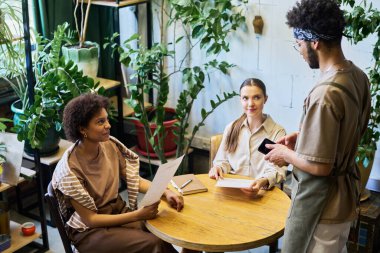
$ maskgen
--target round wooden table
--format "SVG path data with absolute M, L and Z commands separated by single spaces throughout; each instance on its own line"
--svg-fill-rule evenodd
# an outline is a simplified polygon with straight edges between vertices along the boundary
M 231 251 L 239 251 L 254 248 L 272 243 L 283 235 L 285 222 L 290 204 L 290 200 L 286 194 L 276 187 L 267 191 L 261 190 L 259 194 L 263 197 L 257 198 L 251 198 L 246 195 L 239 189 L 215 187 L 216 181 L 210 178 L 205 174 L 200 175 L 196 175 L 204 184 L 208 188 L 208 192 L 194 194 L 184 196 L 185 206 L 183 210 L 179 212 L 172 208 L 163 200 L 160 205 L 158 217 L 154 219 L 146 221 L 146 227 L 154 234 L 163 240 L 178 246 L 194 250 L 218 252 Z M 246 177 L 231 175 L 226 175 L 226 177 L 237 178 L 246 178 Z

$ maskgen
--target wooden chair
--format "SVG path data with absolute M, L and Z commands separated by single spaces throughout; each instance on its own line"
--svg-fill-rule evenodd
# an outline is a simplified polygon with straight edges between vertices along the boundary
M 59 210 L 58 201 L 55 194 L 51 184 L 51 182 L 50 182 L 47 189 L 47 193 L 45 194 L 45 198 L 47 201 L 50 211 L 52 217 L 51 218 L 54 222 L 58 229 L 64 248 L 66 253 L 74 253 L 71 242 L 67 234 L 65 227 L 65 220 L 63 216 L 61 214 Z
M 211 169 L 213 165 L 213 161 L 216 155 L 222 140 L 223 134 L 216 134 L 218 135 L 211 136 L 210 141 L 210 152 L 209 156 L 210 158 L 209 163 Z
M 210 137 L 210 153 L 209 158 L 210 156 L 209 164 L 211 169 L 213 165 L 213 161 L 216 155 L 222 140 L 223 134 L 218 134 Z M 276 253 L 278 250 L 278 240 L 275 241 L 268 245 L 269 247 L 269 252 L 272 253 Z M 282 189 L 283 183 L 281 183 L 281 191 Z

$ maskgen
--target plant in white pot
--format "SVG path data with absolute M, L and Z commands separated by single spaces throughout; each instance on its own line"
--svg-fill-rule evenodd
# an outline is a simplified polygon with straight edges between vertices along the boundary
M 68 41 L 68 24 L 60 25 L 55 32 L 53 40 L 49 41 L 37 36 L 34 42 L 35 48 L 33 52 L 33 69 L 35 78 L 37 82 L 35 89 L 35 103 L 31 105 L 28 100 L 25 59 L 25 48 L 23 40 L 23 27 L 21 5 L 21 1 L 14 1 L 0 0 L 0 20 L 8 22 L 0 22 L 0 42 L 2 43 L 0 47 L 0 77 L 7 81 L 20 99 L 14 102 L 11 106 L 14 116 L 13 121 L 19 140 L 25 140 L 25 150 L 29 155 L 33 155 L 33 148 L 38 148 L 41 156 L 47 156 L 57 151 L 61 133 L 60 114 L 63 107 L 69 99 L 81 93 L 92 90 L 97 86 L 91 78 L 84 78 L 72 62 L 68 61 L 65 62 L 61 56 L 61 45 Z
M 90 77 L 95 78 L 97 77 L 98 68 L 99 64 L 99 45 L 95 42 L 86 41 L 86 36 L 88 21 L 89 14 L 91 6 L 91 0 L 88 0 L 87 3 L 86 10 L 84 11 L 85 4 L 83 0 L 75 0 L 74 17 L 75 19 L 76 31 L 78 35 L 78 43 L 68 43 L 62 47 L 62 53 L 67 63 L 70 60 L 74 62 L 78 67 L 78 69 L 83 71 L 83 74 Z M 80 24 L 78 24 L 78 20 L 77 16 L 78 12 L 80 15 Z M 80 11 L 77 9 L 80 8 Z
M 33 65 L 36 81 L 34 99 L 34 103 L 29 105 L 25 110 L 23 115 L 20 116 L 20 124 L 14 127 L 18 135 L 18 140 L 28 140 L 32 148 L 41 148 L 42 143 L 48 139 L 47 136 L 50 130 L 58 134 L 62 128 L 62 115 L 65 105 L 73 98 L 83 93 L 90 92 L 96 92 L 102 95 L 106 94 L 104 88 L 99 88 L 99 83 L 95 83 L 93 79 L 87 76 L 83 76 L 82 72 L 78 71 L 78 67 L 71 61 L 66 62 L 61 55 L 62 44 L 66 41 L 67 36 L 68 24 L 58 25 L 52 41 L 43 40 L 38 45 L 38 53 Z

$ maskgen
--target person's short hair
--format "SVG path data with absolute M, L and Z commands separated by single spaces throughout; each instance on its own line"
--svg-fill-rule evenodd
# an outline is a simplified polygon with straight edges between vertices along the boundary
M 66 138 L 71 141 L 82 140 L 83 137 L 80 131 L 80 127 L 87 127 L 91 119 L 103 108 L 107 110 L 109 105 L 108 98 L 96 94 L 90 93 L 85 93 L 73 99 L 65 106 L 63 114 L 63 125 Z
M 286 16 L 287 20 L 286 24 L 293 28 L 300 28 L 306 30 L 310 30 L 318 34 L 326 35 L 335 38 L 330 40 L 320 39 L 328 44 L 333 45 L 340 44 L 343 35 L 343 31 L 346 24 L 344 17 L 344 12 L 340 8 L 336 0 L 302 0 L 299 2 L 297 2 L 295 6 L 288 12 Z

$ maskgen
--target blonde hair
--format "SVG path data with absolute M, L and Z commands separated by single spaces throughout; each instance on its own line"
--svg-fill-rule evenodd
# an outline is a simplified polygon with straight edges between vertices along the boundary
M 238 118 L 238 119 L 234 121 L 229 132 L 228 133 L 226 140 L 225 147 L 224 146 L 225 150 L 226 151 L 230 153 L 234 153 L 236 150 L 238 143 L 238 139 L 240 132 L 241 127 L 243 123 L 247 117 L 245 113 Z M 244 81 L 241 85 L 239 90 L 241 93 L 241 89 L 246 86 L 255 86 L 261 89 L 262 90 L 265 97 L 267 96 L 266 91 L 266 87 L 264 83 L 259 79 L 255 78 L 249 78 Z

